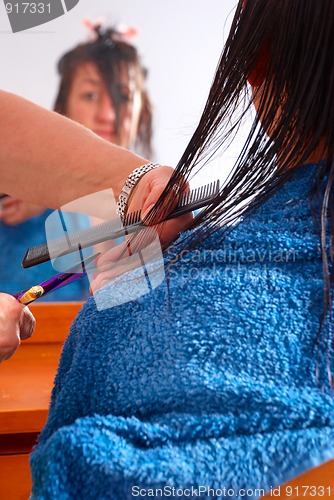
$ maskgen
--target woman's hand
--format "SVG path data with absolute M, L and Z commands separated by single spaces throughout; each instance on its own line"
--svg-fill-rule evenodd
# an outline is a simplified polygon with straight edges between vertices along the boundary
M 21 341 L 30 337 L 33 332 L 35 324 L 35 319 L 28 307 L 21 304 L 12 296 L 4 293 L 0 293 L 0 362 L 9 358 L 13 355 L 19 346 Z
M 10 225 L 16 225 L 21 223 L 32 217 L 40 214 L 44 212 L 45 208 L 31 203 L 27 203 L 19 199 L 10 197 L 7 197 L 2 200 L 1 205 L 0 214 L 0 218 L 5 224 Z

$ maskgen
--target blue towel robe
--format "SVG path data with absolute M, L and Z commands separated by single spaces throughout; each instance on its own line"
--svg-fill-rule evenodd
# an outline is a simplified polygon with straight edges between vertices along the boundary
M 143 297 L 115 308 L 97 311 L 93 298 L 88 301 L 75 320 L 63 351 L 53 393 L 48 421 L 31 459 L 33 482 L 33 499 L 104 499 L 123 500 L 143 497 L 166 498 L 180 498 L 226 498 L 255 498 L 302 472 L 334 456 L 334 395 L 328 386 L 326 358 L 321 355 L 316 375 L 317 355 L 314 343 L 323 306 L 323 287 L 319 232 L 312 218 L 308 196 L 315 165 L 304 167 L 269 200 L 235 228 L 221 246 L 217 248 L 218 232 L 187 254 L 174 266 L 162 285 Z M 102 300 L 115 291 L 111 284 L 98 291 Z

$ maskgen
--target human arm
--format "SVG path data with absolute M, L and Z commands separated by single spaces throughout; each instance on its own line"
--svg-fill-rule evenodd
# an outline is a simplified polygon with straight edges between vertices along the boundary
M 117 198 L 128 175 L 136 168 L 148 162 L 148 160 L 100 138 L 92 132 L 71 120 L 40 107 L 16 95 L 0 91 L 0 105 L 1 109 L 0 126 L 1 146 L 0 165 L 1 191 L 29 202 L 55 208 L 87 194 L 109 188 L 113 189 L 114 194 Z M 172 169 L 163 166 L 155 175 L 165 179 L 164 186 L 171 175 Z
M 32 335 L 35 324 L 35 320 L 29 309 L 21 304 L 12 296 L 4 293 L 0 293 L 0 363 L 5 360 L 11 357 L 19 346 L 21 341 L 27 339 Z
M 148 162 L 148 160 L 129 151 L 102 139 L 86 128 L 58 114 L 40 107 L 16 95 L 0 91 L 0 106 L 2 110 L 0 120 L 0 135 L 2 139 L 0 150 L 1 154 L 0 168 L 1 190 L 6 193 L 29 202 L 53 208 L 58 208 L 70 201 L 101 190 L 112 188 L 115 197 L 118 198 L 127 177 L 136 168 Z M 135 195 L 129 206 L 129 211 L 140 209 L 146 214 L 162 193 L 173 172 L 171 167 L 163 166 L 146 173 L 137 184 Z M 177 223 L 173 220 L 163 226 L 163 241 L 172 240 L 184 225 L 180 218 Z
M 0 162 L 1 191 L 29 202 L 56 209 L 69 202 L 91 193 L 111 188 L 117 199 L 128 175 L 136 168 L 148 162 L 148 160 L 102 139 L 84 127 L 56 113 L 49 111 L 13 94 L 0 91 L 0 105 L 2 112 L 0 118 L 0 134 L 2 138 Z M 172 167 L 162 166 L 145 174 L 136 186 L 135 196 L 129 206 L 129 211 L 140 208 L 144 215 L 158 199 L 171 176 L 173 171 Z M 180 218 L 179 222 L 171 221 L 165 224 L 159 236 L 163 235 L 163 240 L 171 240 L 179 233 L 179 224 L 184 225 Z

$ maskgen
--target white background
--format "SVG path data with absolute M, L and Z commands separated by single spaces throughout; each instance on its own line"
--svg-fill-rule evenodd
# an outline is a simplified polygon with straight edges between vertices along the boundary
M 206 99 L 223 44 L 229 30 L 237 0 L 80 0 L 78 5 L 66 14 L 51 22 L 20 33 L 12 33 L 3 2 L 0 5 L 0 59 L 1 63 L 0 88 L 19 94 L 47 108 L 52 108 L 58 82 L 55 63 L 63 53 L 87 38 L 87 31 L 80 21 L 86 16 L 93 20 L 103 16 L 108 23 L 118 22 L 137 27 L 140 35 L 133 41 L 139 49 L 144 63 L 149 70 L 149 88 L 154 107 L 154 136 L 155 160 L 165 164 L 176 165 L 183 152 L 196 125 Z M 234 153 L 230 153 L 214 164 L 215 172 L 209 171 L 205 173 L 205 179 L 225 176 Z

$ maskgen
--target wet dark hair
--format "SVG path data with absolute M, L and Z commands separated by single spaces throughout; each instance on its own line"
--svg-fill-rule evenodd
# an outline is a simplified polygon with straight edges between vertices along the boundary
M 334 279 L 333 259 L 334 209 L 333 183 L 334 175 L 334 61 L 333 57 L 334 37 L 334 0 L 239 0 L 228 38 L 224 47 L 201 119 L 164 193 L 149 217 L 156 217 L 163 204 L 168 205 L 173 196 L 173 184 L 181 184 L 209 161 L 218 152 L 227 148 L 252 106 L 252 96 L 247 81 L 248 76 L 254 78 L 254 72 L 265 73 L 265 79 L 255 95 L 260 101 L 258 113 L 261 117 L 262 127 L 256 115 L 249 134 L 231 173 L 213 203 L 197 216 L 191 226 L 194 230 L 182 243 L 182 250 L 192 247 L 218 229 L 223 238 L 231 229 L 231 223 L 236 222 L 241 216 L 245 217 L 277 191 L 308 159 L 315 149 L 325 161 L 320 163 L 312 191 L 320 200 L 318 215 L 323 267 L 324 289 L 324 307 L 316 341 L 319 346 L 325 337 L 327 353 L 333 353 L 333 319 L 332 314 Z M 328 362 L 329 374 L 333 373 L 333 359 Z M 324 189 L 320 193 L 317 186 L 325 184 Z M 181 257 L 181 242 L 177 248 Z M 266 135 L 265 130 L 270 130 L 270 137 Z M 263 61 L 263 54 L 267 54 L 267 60 Z M 330 375 L 332 386 L 334 378 Z
M 67 102 L 74 75 L 78 67 L 90 61 L 96 65 L 109 92 L 116 113 L 116 131 L 120 126 L 120 113 L 122 102 L 122 97 L 117 84 L 120 79 L 121 69 L 124 64 L 129 68 L 134 68 L 136 75 L 136 83 L 141 89 L 141 96 L 142 104 L 136 141 L 133 147 L 139 153 L 147 157 L 152 156 L 152 105 L 147 91 L 145 87 L 145 82 L 147 75 L 147 70 L 143 66 L 137 50 L 133 45 L 122 40 L 120 33 L 116 28 L 105 28 L 96 25 L 95 32 L 96 36 L 94 40 L 80 44 L 62 56 L 58 63 L 58 72 L 61 78 L 60 84 L 54 107 L 55 111 L 66 116 L 67 112 Z

